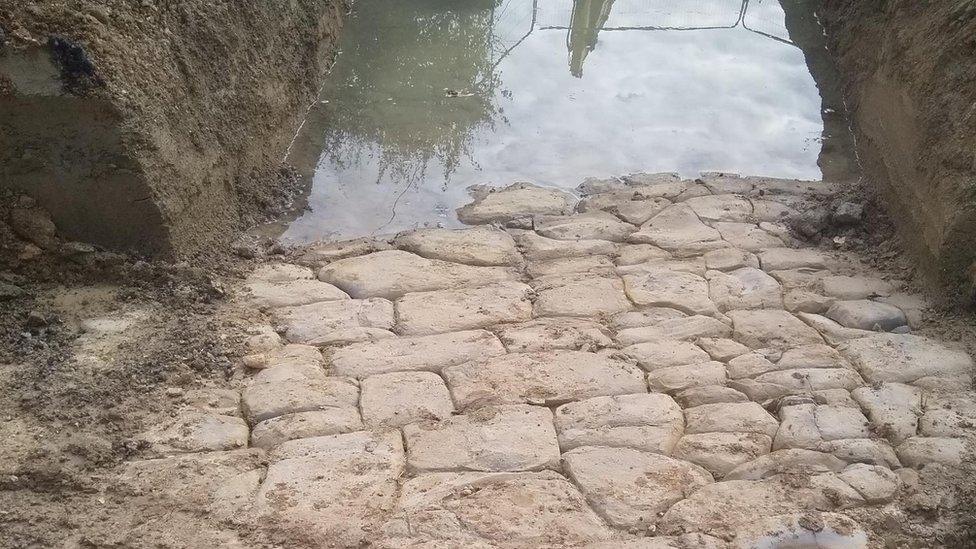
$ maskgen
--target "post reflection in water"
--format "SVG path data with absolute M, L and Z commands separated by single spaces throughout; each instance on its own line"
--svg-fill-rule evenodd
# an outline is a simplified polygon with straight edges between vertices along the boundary
M 808 179 L 850 177 L 853 165 L 837 80 L 823 48 L 823 36 L 813 14 L 813 0 L 686 1 L 644 0 L 419 0 L 358 0 L 346 27 L 340 56 L 287 159 L 312 181 L 306 210 L 286 230 L 283 238 L 302 241 L 389 233 L 424 225 L 459 226 L 452 211 L 469 199 L 465 189 L 474 184 L 506 185 L 517 180 L 572 189 L 585 177 L 616 175 L 638 171 L 677 171 L 688 177 L 711 170 Z

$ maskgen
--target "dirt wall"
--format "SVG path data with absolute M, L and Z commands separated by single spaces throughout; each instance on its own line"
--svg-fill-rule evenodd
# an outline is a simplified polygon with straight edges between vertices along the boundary
M 941 0 L 918 2 L 911 0 L 858 1 L 850 0 L 824 0 L 822 18 L 827 30 L 829 42 L 845 80 L 845 91 L 858 143 L 857 148 L 866 177 L 876 186 L 904 240 L 918 257 L 918 265 L 932 278 L 947 283 L 954 289 L 966 287 L 971 293 L 976 255 L 976 71 L 976 2 L 969 0 Z
M 228 239 L 279 199 L 279 167 L 284 151 L 333 59 L 345 6 L 343 0 L 178 0 L 136 3 L 126 0 L 0 0 L 0 184 L 27 192 L 52 214 L 63 235 L 113 248 L 167 256 L 179 256 L 202 252 L 215 242 Z

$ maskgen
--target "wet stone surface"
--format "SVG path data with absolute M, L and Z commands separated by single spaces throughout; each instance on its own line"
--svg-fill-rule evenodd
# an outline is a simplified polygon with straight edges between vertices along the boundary
M 797 207 L 803 183 L 710 176 L 704 185 L 671 178 L 623 188 L 624 181 L 595 182 L 578 210 L 571 195 L 521 184 L 488 194 L 461 212 L 471 230 L 428 229 L 396 235 L 385 249 L 361 245 L 309 255 L 313 268 L 279 264 L 260 269 L 247 281 L 250 303 L 268 312 L 270 326 L 255 327 L 248 341 L 249 376 L 240 393 L 181 410 L 172 422 L 146 434 L 158 456 L 229 456 L 209 459 L 225 475 L 242 475 L 233 499 L 213 499 L 212 510 L 253 513 L 258 528 L 318 545 L 394 547 L 753 547 L 771 531 L 792 540 L 865 548 L 863 529 L 844 514 L 845 510 L 890 503 L 901 488 L 901 469 L 961 464 L 976 417 L 976 405 L 968 392 L 974 361 L 950 344 L 903 332 L 925 302 L 868 272 L 853 270 L 857 258 L 802 245 L 772 226 Z M 230 456 L 267 449 L 267 470 L 237 464 Z M 211 485 L 203 482 L 193 496 L 209 503 Z

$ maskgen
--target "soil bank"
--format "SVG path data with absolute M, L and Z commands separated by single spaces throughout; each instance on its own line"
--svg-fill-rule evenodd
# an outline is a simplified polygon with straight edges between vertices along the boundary
M 292 135 L 331 64 L 345 7 L 343 0 L 317 0 L 134 2 L 119 0 L 0 0 L 0 184 L 29 194 L 51 213 L 61 235 L 115 249 L 165 256 L 180 256 L 199 252 L 215 242 L 225 241 L 281 201 L 280 163 Z
M 930 278 L 946 283 L 958 297 L 971 297 L 976 247 L 971 245 L 976 234 L 976 3 L 962 0 L 861 2 L 824 0 L 822 14 L 830 45 L 845 81 L 845 92 L 858 143 L 857 149 L 867 178 L 880 192 L 882 201 L 917 262 Z

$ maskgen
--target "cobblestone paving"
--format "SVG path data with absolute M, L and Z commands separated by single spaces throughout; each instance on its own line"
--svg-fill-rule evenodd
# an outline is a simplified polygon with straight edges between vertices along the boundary
M 280 538 L 326 547 L 536 547 L 643 548 L 754 547 L 784 539 L 824 547 L 867 547 L 865 532 L 843 511 L 888 502 L 926 463 L 960 464 L 976 415 L 970 384 L 974 361 L 966 354 L 910 332 L 926 303 L 893 281 L 872 277 L 853 256 L 812 248 L 792 239 L 784 223 L 815 193 L 832 193 L 830 184 L 715 175 L 688 182 L 666 175 L 638 175 L 621 180 L 586 181 L 582 201 L 562 192 L 520 184 L 485 194 L 458 212 L 473 229 L 424 229 L 383 241 L 362 240 L 310 249 L 300 264 L 265 265 L 248 280 L 254 305 L 267 308 L 277 324 L 254 328 L 246 363 L 253 374 L 240 394 L 224 394 L 151 434 L 163 459 L 131 463 L 127 479 L 136 485 L 144 475 L 173 473 L 169 491 L 182 491 L 217 517 L 250 522 Z

